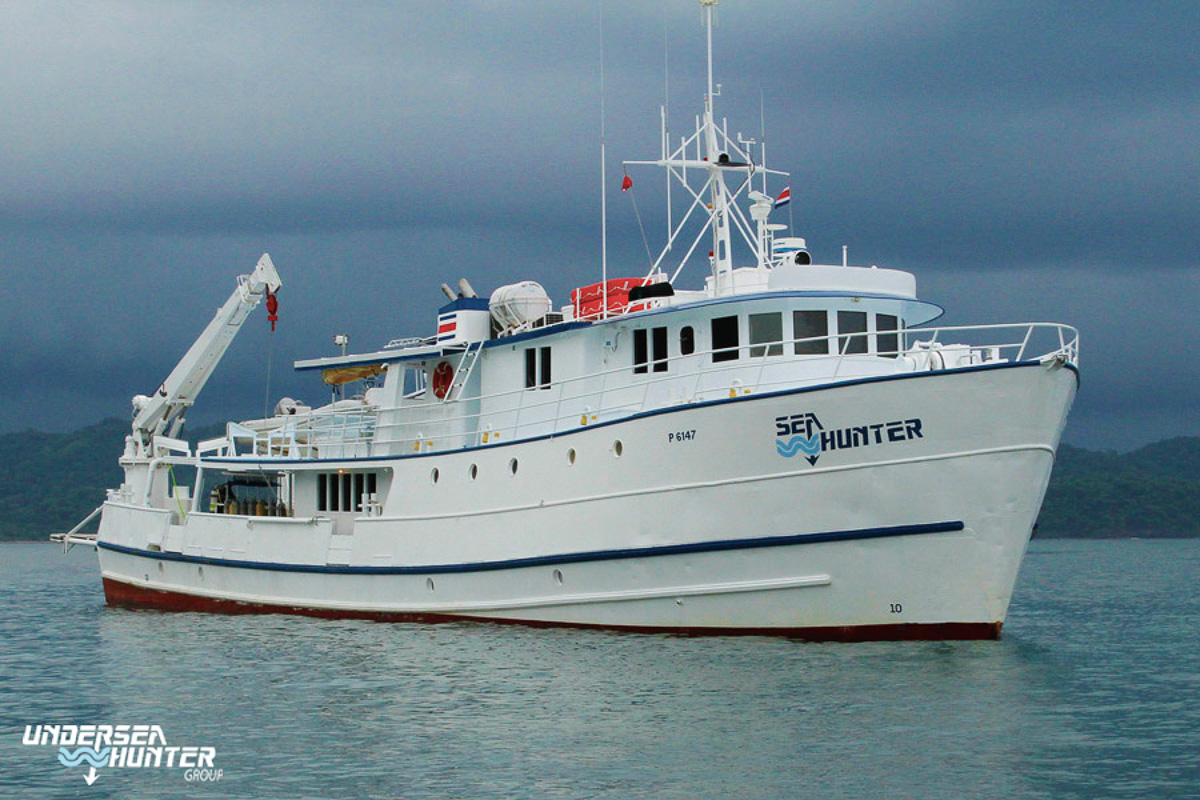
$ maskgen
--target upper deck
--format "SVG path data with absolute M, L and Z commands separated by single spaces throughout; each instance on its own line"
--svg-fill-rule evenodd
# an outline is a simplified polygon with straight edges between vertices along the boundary
M 796 292 L 781 292 L 720 299 L 673 308 L 652 309 L 591 324 L 565 323 L 479 346 L 408 353 L 403 359 L 384 362 L 383 383 L 366 389 L 361 395 L 319 408 L 231 426 L 226 437 L 201 444 L 198 455 L 223 459 L 305 461 L 405 457 L 516 442 L 688 406 L 855 381 L 1057 358 L 1075 365 L 1079 337 L 1072 327 L 1047 323 L 940 328 L 910 328 L 904 323 L 902 299 Z M 442 397 L 434 390 L 439 370 L 450 375 Z

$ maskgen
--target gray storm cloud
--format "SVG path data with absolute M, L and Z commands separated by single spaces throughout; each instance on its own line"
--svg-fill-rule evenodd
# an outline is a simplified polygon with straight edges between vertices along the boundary
M 154 387 L 206 321 L 237 275 L 270 250 L 285 280 L 283 322 L 274 344 L 251 323 L 201 401 L 214 418 L 261 413 L 266 349 L 274 360 L 272 393 L 320 391 L 282 368 L 293 359 L 328 351 L 331 333 L 346 331 L 363 347 L 427 330 L 441 281 L 467 275 L 481 288 L 530 277 L 543 282 L 561 303 L 570 287 L 595 280 L 599 265 L 600 25 L 602 20 L 612 268 L 640 274 L 648 260 L 630 200 L 618 191 L 622 160 L 657 156 L 659 107 L 667 98 L 674 135 L 688 129 L 702 92 L 703 42 L 696 3 L 593 3 L 7 3 L 0 34 L 0 260 L 7 287 L 0 320 L 5 393 L 0 428 L 62 429 L 127 411 L 128 396 Z M 1195 433 L 1196 380 L 1177 366 L 1177 343 L 1197 340 L 1200 326 L 1180 299 L 1195 295 L 1200 245 L 1200 82 L 1200 5 L 1186 4 L 1070 3 L 804 3 L 723 1 L 715 41 L 719 109 L 745 136 L 766 137 L 771 166 L 792 172 L 793 218 L 819 258 L 836 259 L 847 243 L 853 260 L 908 269 L 954 323 L 1049 318 L 1082 328 L 1084 381 L 1067 441 L 1123 447 L 1174 433 Z M 631 169 L 650 247 L 662 244 L 661 176 Z

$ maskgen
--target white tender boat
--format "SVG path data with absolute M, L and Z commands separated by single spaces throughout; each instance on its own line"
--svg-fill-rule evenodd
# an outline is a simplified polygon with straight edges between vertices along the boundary
M 714 114 L 710 23 L 708 92 L 693 135 L 663 149 L 650 164 L 667 169 L 691 205 L 650 273 L 580 288 L 557 310 L 536 282 L 501 287 L 483 300 L 464 279 L 430 321 L 437 329 L 425 338 L 395 340 L 372 352 L 298 361 L 334 387 L 335 401 L 315 409 L 285 398 L 270 418 L 228 424 L 226 436 L 191 447 L 179 437 L 184 416 L 248 314 L 281 283 L 265 254 L 155 394 L 134 398 L 135 418 L 121 461 L 126 480 L 103 503 L 98 535 L 62 534 L 58 541 L 96 545 L 110 605 L 228 613 L 269 612 L 414 621 L 479 620 L 652 631 L 785 634 L 814 639 L 957 639 L 998 637 L 1077 385 L 1078 336 L 1069 326 L 1045 323 L 926 328 L 942 309 L 917 297 L 914 276 L 895 270 L 811 262 L 805 241 L 770 221 L 785 174 L 765 168 L 761 145 L 730 137 Z M 703 286 L 685 291 L 676 280 L 697 249 L 710 252 Z M 195 483 L 176 485 L 174 467 L 195 467 Z M 702 228 L 686 249 L 686 226 Z

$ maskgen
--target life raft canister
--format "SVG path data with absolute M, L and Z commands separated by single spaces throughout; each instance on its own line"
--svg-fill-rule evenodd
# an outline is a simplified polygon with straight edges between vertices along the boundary
M 445 399 L 450 389 L 454 374 L 454 368 L 446 361 L 441 361 L 434 370 L 432 376 L 432 380 L 433 392 L 438 399 Z

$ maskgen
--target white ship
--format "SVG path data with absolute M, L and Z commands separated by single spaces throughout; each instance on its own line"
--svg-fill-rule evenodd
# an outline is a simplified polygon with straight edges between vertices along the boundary
M 691 204 L 650 273 L 581 287 L 558 310 L 536 282 L 500 287 L 484 300 L 463 279 L 429 323 L 436 331 L 423 338 L 393 340 L 376 351 L 296 362 L 334 387 L 334 402 L 315 408 L 284 398 L 270 418 L 228 424 L 226 436 L 191 446 L 179 437 L 185 414 L 250 312 L 282 282 L 265 254 L 159 389 L 134 399 L 135 419 L 120 462 L 126 479 L 103 503 L 98 534 L 57 534 L 59 542 L 97 546 L 105 594 L 111 605 L 190 611 L 283 613 L 414 621 L 474 620 L 651 631 L 781 634 L 816 640 L 998 638 L 1077 384 L 1078 336 L 1072 327 L 1047 323 L 928 328 L 942 309 L 918 298 L 911 273 L 845 263 L 814 264 L 804 241 L 770 219 L 787 175 L 765 168 L 762 146 L 730 135 L 713 110 L 711 0 L 704 0 L 708 26 L 708 91 L 693 134 L 669 144 L 664 121 L 661 157 L 640 163 L 665 168 Z M 699 251 L 708 273 L 697 289 L 683 289 L 679 271 Z M 173 476 L 181 466 L 194 467 L 195 482 L 180 486 Z

